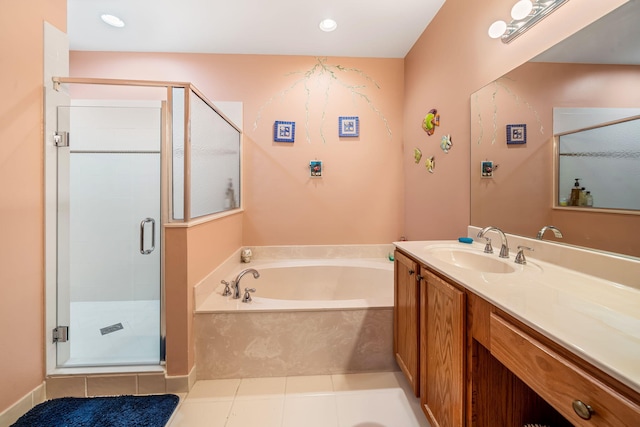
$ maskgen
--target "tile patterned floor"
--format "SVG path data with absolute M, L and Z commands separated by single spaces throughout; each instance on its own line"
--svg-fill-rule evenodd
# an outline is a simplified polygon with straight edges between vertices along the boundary
M 198 381 L 189 393 L 181 397 L 181 402 L 167 427 L 363 427 L 430 427 L 420 409 L 418 400 L 412 394 L 406 381 L 399 372 L 361 374 L 214 380 Z

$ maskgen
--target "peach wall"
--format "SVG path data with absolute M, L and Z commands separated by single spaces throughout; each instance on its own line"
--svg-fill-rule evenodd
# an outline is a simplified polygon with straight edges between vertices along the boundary
M 543 225 L 552 224 L 560 228 L 564 235 L 562 242 L 640 256 L 640 244 L 627 230 L 640 228 L 640 216 L 587 212 L 582 213 L 553 210 L 553 124 L 552 115 L 554 107 L 634 107 L 640 103 L 638 66 L 619 66 L 605 65 L 526 63 L 506 75 L 495 83 L 489 84 L 472 95 L 472 128 L 471 223 L 480 226 L 492 224 L 513 233 L 534 237 Z M 506 145 L 505 126 L 510 123 L 523 123 L 527 125 L 527 145 Z M 480 161 L 489 159 L 500 165 L 493 179 L 480 179 Z M 596 219 L 598 227 L 586 226 L 588 219 Z M 559 184 L 568 191 L 573 182 Z M 494 137 L 494 123 L 499 131 Z M 551 233 L 544 238 L 553 239 Z
M 191 289 L 187 286 L 188 278 L 188 257 L 187 228 L 165 228 L 164 237 L 165 271 L 164 269 L 166 344 L 166 357 L 167 363 L 166 367 L 168 375 L 186 375 L 189 371 L 189 344 L 192 340 L 190 328 L 191 316 L 189 309 Z
M 398 240 L 403 228 L 402 149 L 402 133 L 403 63 L 402 59 L 327 58 L 322 63 L 318 58 L 298 56 L 109 53 L 98 52 L 71 52 L 71 76 L 190 81 L 213 101 L 242 101 L 244 105 L 244 168 L 243 179 L 244 201 L 243 244 L 250 245 L 383 243 Z M 296 121 L 296 139 L 294 144 L 273 143 L 273 124 L 275 120 Z M 360 138 L 337 138 L 337 123 L 340 115 L 360 117 Z M 310 179 L 308 165 L 314 159 L 323 160 L 325 171 L 322 179 Z M 304 72 L 312 74 L 305 84 Z
M 61 29 L 66 29 L 66 2 L 62 0 L 32 0 L 21 2 L 1 0 L 0 33 L 2 60 L 3 65 L 0 69 L 2 92 L 0 99 L 0 179 L 3 183 L 0 187 L 0 221 L 3 225 L 0 234 L 0 323 L 10 328 L 9 338 L 3 341 L 0 358 L 0 413 L 40 384 L 44 378 L 44 210 L 43 171 L 43 20 Z
M 439 12 L 405 58 L 404 148 L 405 225 L 407 237 L 412 240 L 450 238 L 466 235 L 466 227 L 469 222 L 470 195 L 469 191 L 470 95 L 478 89 L 622 4 L 626 0 L 569 2 L 510 44 L 504 44 L 487 36 L 488 26 L 498 18 L 506 19 L 514 0 L 493 0 L 478 2 L 463 0 L 447 0 Z M 441 125 L 433 136 L 428 137 L 420 126 L 423 117 L 432 108 L 437 108 L 441 115 Z M 425 156 L 436 156 L 435 174 L 428 174 L 424 167 L 424 162 L 417 166 L 413 161 L 414 146 L 420 148 Z M 450 133 L 454 144 L 449 154 L 444 154 L 438 146 L 441 136 Z

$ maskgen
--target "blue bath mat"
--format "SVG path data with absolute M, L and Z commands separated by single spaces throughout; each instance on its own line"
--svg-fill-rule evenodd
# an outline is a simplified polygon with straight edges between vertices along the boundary
M 76 398 L 68 397 L 49 400 L 37 405 L 19 419 L 12 427 L 164 427 L 170 418 L 179 401 L 178 396 L 170 394 L 165 395 Z

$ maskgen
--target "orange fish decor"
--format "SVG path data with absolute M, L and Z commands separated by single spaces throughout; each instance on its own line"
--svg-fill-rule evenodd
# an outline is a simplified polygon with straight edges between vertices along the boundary
M 433 135 L 435 131 L 435 127 L 439 126 L 440 122 L 440 116 L 437 111 L 437 109 L 431 109 L 427 114 L 424 119 L 422 123 L 422 128 L 426 131 L 429 136 Z

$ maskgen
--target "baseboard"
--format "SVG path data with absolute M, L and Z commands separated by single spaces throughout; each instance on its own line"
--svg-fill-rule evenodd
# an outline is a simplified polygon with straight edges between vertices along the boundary
M 180 376 L 166 376 L 165 372 L 138 372 L 60 375 L 46 377 L 46 398 L 50 399 L 62 397 L 87 397 L 129 394 L 136 395 L 167 393 L 186 393 L 193 387 L 196 377 L 196 371 L 195 366 L 188 375 Z
M 17 421 L 21 416 L 40 403 L 44 402 L 46 394 L 46 383 L 44 382 L 28 393 L 7 409 L 0 413 L 0 427 L 8 427 Z

